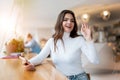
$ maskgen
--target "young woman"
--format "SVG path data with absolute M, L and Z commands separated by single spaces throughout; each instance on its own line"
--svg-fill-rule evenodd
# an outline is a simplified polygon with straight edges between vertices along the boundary
M 70 10 L 64 10 L 59 14 L 56 25 L 55 26 L 55 32 L 52 37 L 52 38 L 49 39 L 46 44 L 42 50 L 39 55 L 36 56 L 28 61 L 27 60 L 28 65 L 24 67 L 28 70 L 32 70 L 36 67 L 33 66 L 36 65 L 40 64 L 43 60 L 44 59 L 50 54 L 51 56 L 51 58 L 57 70 L 61 72 L 63 74 L 68 77 L 69 80 L 88 80 L 87 76 L 83 68 L 82 69 L 81 58 L 81 53 L 85 54 L 90 61 L 91 62 L 97 64 L 99 62 L 98 58 L 96 54 L 96 49 L 95 51 L 94 45 L 92 40 L 91 31 L 88 25 L 86 24 L 82 24 L 81 30 L 81 34 L 82 32 L 83 36 L 78 35 L 77 32 L 78 30 L 76 21 L 74 13 Z

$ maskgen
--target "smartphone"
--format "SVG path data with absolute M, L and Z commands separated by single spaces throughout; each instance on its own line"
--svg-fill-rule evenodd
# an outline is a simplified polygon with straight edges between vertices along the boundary
M 25 62 L 24 65 L 28 65 L 27 61 L 29 61 L 27 59 L 21 56 L 19 56 L 19 60 L 20 59 Z

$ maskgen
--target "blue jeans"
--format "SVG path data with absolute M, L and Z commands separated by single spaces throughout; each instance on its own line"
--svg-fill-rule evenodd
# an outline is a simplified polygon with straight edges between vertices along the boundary
M 84 73 L 76 74 L 78 75 L 67 76 L 69 80 L 89 80 L 87 75 L 84 71 Z

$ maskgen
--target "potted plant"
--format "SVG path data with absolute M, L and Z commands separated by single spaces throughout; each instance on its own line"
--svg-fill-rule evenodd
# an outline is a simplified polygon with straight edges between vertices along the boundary
M 24 52 L 24 41 L 22 39 L 18 39 L 14 38 L 12 39 L 8 42 L 6 44 L 6 54 L 9 55 L 12 53 L 15 53 Z

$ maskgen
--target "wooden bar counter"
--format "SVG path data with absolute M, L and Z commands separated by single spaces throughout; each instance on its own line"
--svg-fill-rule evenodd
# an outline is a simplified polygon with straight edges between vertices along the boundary
M 41 65 L 36 66 L 36 70 L 34 71 L 27 71 L 25 70 L 23 65 L 22 64 L 21 60 L 19 59 L 0 59 L 0 80 L 67 80 L 67 78 L 58 72 L 55 68 L 51 63 L 51 61 L 46 59 Z

